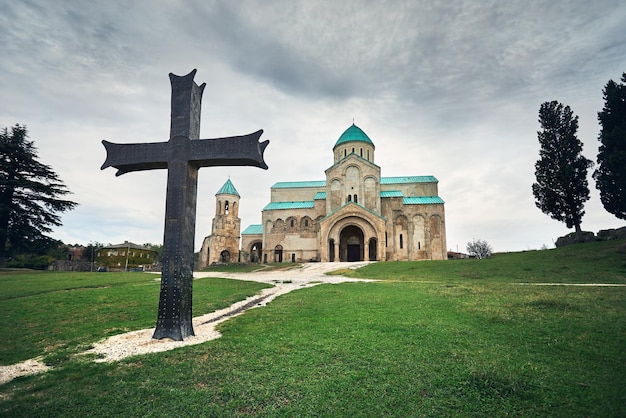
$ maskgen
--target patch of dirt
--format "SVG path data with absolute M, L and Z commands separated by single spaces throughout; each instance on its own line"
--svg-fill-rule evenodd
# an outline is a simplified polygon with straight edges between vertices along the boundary
M 0 366 L 0 384 L 6 383 L 14 379 L 14 378 L 29 375 L 36 374 L 48 371 L 51 367 L 44 364 L 39 357 L 35 359 L 30 359 L 23 362 L 7 366 Z
M 146 329 L 115 335 L 93 344 L 93 348 L 82 353 L 82 355 L 95 355 L 94 362 L 109 362 L 118 361 L 131 356 L 166 351 L 185 346 L 200 344 L 220 337 L 221 335 L 215 328 L 218 324 L 243 313 L 249 309 L 265 306 L 277 297 L 295 290 L 326 283 L 331 284 L 346 282 L 369 282 L 373 280 L 354 279 L 340 276 L 329 276 L 324 273 L 333 270 L 360 267 L 368 263 L 313 263 L 291 266 L 285 269 L 264 271 L 249 273 L 195 272 L 193 278 L 214 277 L 222 277 L 239 280 L 256 281 L 270 284 L 274 287 L 264 289 L 258 294 L 236 303 L 227 308 L 194 318 L 193 325 L 195 335 L 187 338 L 183 341 L 175 341 L 170 339 L 156 340 L 151 338 L 155 329 Z M 37 358 L 13 365 L 0 367 L 0 384 L 6 383 L 17 377 L 44 372 L 50 369 Z

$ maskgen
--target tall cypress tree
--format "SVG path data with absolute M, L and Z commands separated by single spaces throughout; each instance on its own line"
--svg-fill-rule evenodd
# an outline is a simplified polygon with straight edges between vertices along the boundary
M 27 139 L 27 131 L 24 126 L 16 125 L 10 131 L 6 128 L 0 131 L 0 267 L 5 267 L 7 242 L 15 249 L 27 251 L 51 239 L 44 234 L 51 232 L 51 226 L 61 226 L 59 213 L 71 209 L 77 205 L 75 202 L 58 198 L 71 193 L 50 167 L 39 162 L 33 142 Z
M 537 132 L 540 145 L 540 158 L 535 165 L 536 182 L 531 186 L 536 200 L 536 206 L 554 219 L 565 223 L 568 228 L 575 228 L 577 240 L 581 241 L 582 235 L 580 227 L 584 213 L 584 204 L 589 198 L 589 191 L 587 179 L 587 171 L 594 163 L 581 155 L 582 143 L 577 137 L 578 117 L 574 115 L 570 108 L 556 101 L 542 103 L 539 112 L 539 120 L 542 130 Z
M 606 210 L 620 219 L 626 219 L 626 73 L 623 73 L 620 84 L 610 80 L 603 91 L 605 104 L 601 112 L 597 112 L 601 128 L 599 139 L 601 143 L 597 158 L 598 166 L 593 176 L 596 181 L 596 187 L 599 191 L 601 200 Z

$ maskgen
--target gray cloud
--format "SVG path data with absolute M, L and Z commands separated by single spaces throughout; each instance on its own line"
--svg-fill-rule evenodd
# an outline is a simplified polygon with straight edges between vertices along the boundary
M 210 229 L 215 192 L 229 175 L 242 195 L 242 224 L 259 223 L 260 210 L 269 199 L 269 188 L 275 181 L 323 179 L 323 170 L 332 164 L 331 146 L 355 118 L 377 145 L 377 161 L 385 175 L 435 174 L 440 180 L 440 193 L 447 202 L 449 246 L 462 245 L 476 236 L 492 240 L 497 250 L 536 248 L 569 231 L 535 209 L 530 188 L 537 151 L 537 112 L 541 102 L 556 99 L 568 104 L 580 117 L 580 133 L 588 158 L 596 159 L 598 126 L 595 113 L 602 108 L 602 86 L 611 78 L 617 80 L 626 69 L 626 42 L 621 32 L 626 25 L 626 7 L 619 0 L 588 1 L 389 1 L 293 2 L 265 0 L 172 2 L 167 0 L 95 2 L 78 6 L 72 0 L 7 2 L 0 17 L 0 89 L 4 101 L 0 109 L 0 126 L 26 123 L 44 161 L 55 168 L 73 191 L 81 208 L 64 216 L 64 227 L 55 232 L 69 242 L 161 241 L 165 183 L 165 173 L 130 174 L 116 179 L 112 171 L 98 171 L 105 154 L 99 141 L 128 142 L 166 140 L 169 127 L 169 71 L 182 75 L 198 67 L 197 82 L 207 82 L 203 103 L 202 136 L 211 137 L 248 133 L 263 127 L 271 144 L 267 150 L 268 172 L 249 168 L 210 168 L 200 172 L 197 243 Z M 604 212 L 593 189 L 583 226 L 592 230 L 621 224 Z

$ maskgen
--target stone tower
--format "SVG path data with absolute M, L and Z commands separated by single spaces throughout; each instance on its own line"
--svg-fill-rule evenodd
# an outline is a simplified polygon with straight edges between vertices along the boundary
M 214 263 L 233 263 L 238 262 L 239 256 L 240 232 L 240 225 L 241 221 L 238 215 L 238 211 L 240 196 L 230 179 L 229 178 L 216 194 L 216 207 L 215 216 L 212 222 L 212 231 L 210 236 L 205 237 L 200 254 L 200 268 L 204 268 L 209 266 Z

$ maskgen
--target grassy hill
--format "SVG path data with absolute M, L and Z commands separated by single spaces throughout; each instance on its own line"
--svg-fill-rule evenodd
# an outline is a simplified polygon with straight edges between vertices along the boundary
M 536 285 L 543 283 L 597 284 L 602 283 L 626 284 L 626 241 L 577 245 L 553 250 L 498 254 L 489 260 L 463 260 L 432 262 L 376 263 L 348 274 L 382 280 L 378 282 L 317 286 L 283 295 L 264 308 L 252 310 L 221 325 L 222 338 L 207 343 L 158 354 L 140 356 L 109 364 L 93 363 L 82 357 L 71 357 L 71 344 L 87 346 L 101 335 L 133 328 L 132 315 L 140 329 L 153 314 L 159 290 L 144 280 L 145 275 L 69 275 L 65 279 L 46 273 L 25 276 L 23 285 L 13 272 L 0 276 L 0 312 L 5 319 L 10 312 L 10 325 L 3 321 L 2 358 L 21 358 L 44 352 L 57 367 L 39 376 L 23 377 L 0 387 L 0 416 L 350 416 L 460 416 L 564 416 L 626 417 L 626 287 Z M 203 279 L 193 284 L 204 303 L 223 304 L 257 291 L 254 286 L 239 288 L 227 280 Z M 94 317 L 92 305 L 108 305 L 100 320 L 86 328 L 80 313 Z M 116 312 L 123 312 L 124 325 L 109 325 Z M 129 300 L 151 299 L 128 307 Z M 73 315 L 56 315 L 66 308 Z M 103 282 L 119 276 L 118 282 Z

